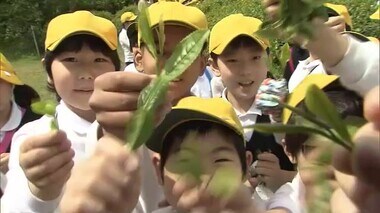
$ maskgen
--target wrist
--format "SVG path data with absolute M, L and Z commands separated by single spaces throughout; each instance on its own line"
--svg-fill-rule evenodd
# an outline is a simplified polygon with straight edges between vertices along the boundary
M 59 197 L 61 193 L 63 187 L 55 187 L 57 186 L 48 189 L 47 187 L 44 189 L 38 187 L 32 183 L 28 181 L 28 185 L 31 193 L 36 197 L 41 200 L 46 201 L 53 200 Z

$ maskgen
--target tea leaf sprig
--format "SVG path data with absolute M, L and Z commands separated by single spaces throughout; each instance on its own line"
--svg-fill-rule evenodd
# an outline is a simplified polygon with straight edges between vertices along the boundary
M 45 101 L 41 101 L 37 102 L 31 104 L 31 110 L 35 113 L 41 115 L 46 115 L 50 117 L 52 117 L 51 125 L 50 126 L 52 130 L 56 130 L 59 129 L 58 124 L 58 122 L 56 116 L 56 109 L 57 103 L 53 101 L 49 100 Z
M 284 41 L 290 41 L 299 36 L 303 36 L 307 39 L 313 38 L 313 28 L 311 24 L 311 20 L 316 17 L 320 17 L 326 19 L 328 18 L 326 10 L 322 5 L 327 1 L 323 0 L 281 0 L 280 3 L 280 10 L 278 19 L 274 21 L 265 21 L 262 25 L 259 34 L 264 37 L 271 39 L 281 38 Z
M 169 83 L 179 77 L 195 60 L 200 54 L 206 41 L 207 41 L 209 34 L 209 30 L 197 30 L 193 32 L 181 41 L 176 47 L 173 53 L 166 62 L 162 70 L 159 69 L 158 65 L 163 53 L 164 33 L 164 24 L 160 22 L 158 29 L 158 39 L 160 51 L 158 56 L 156 45 L 149 20 L 149 16 L 146 3 L 144 1 L 140 1 L 139 5 L 140 11 L 138 23 L 139 29 L 141 34 L 142 44 L 146 46 L 150 52 L 157 61 L 157 70 L 158 76 L 141 92 L 138 103 L 138 108 L 133 117 L 126 127 L 126 133 L 125 137 L 129 147 L 134 150 L 145 144 L 153 132 L 154 128 L 154 114 L 159 105 L 163 103 L 169 86 Z

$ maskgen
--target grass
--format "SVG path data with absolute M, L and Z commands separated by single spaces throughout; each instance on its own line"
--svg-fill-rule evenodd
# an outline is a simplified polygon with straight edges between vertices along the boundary
M 27 84 L 35 89 L 40 95 L 42 100 L 45 100 L 49 99 L 54 100 L 55 97 L 54 94 L 48 91 L 46 86 L 47 84 L 47 75 L 43 68 L 41 61 L 38 57 L 34 56 L 29 56 L 16 60 L 11 61 L 11 62 L 15 69 L 20 79 L 26 84 Z

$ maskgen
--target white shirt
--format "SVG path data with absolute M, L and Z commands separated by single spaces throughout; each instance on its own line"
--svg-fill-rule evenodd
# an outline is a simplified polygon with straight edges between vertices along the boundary
M 13 99 L 11 105 L 11 112 L 10 116 L 8 120 L 0 129 L 0 143 L 1 143 L 4 137 L 6 132 L 9 131 L 16 129 L 20 124 L 23 116 L 22 117 L 22 112 L 20 108 Z
M 244 129 L 244 136 L 246 141 L 249 141 L 251 138 L 253 134 L 254 129 L 252 128 L 247 128 L 245 127 L 250 127 L 255 124 L 256 124 L 257 117 L 258 115 L 261 116 L 262 114 L 261 110 L 257 109 L 255 103 L 253 103 L 249 110 L 247 111 L 248 112 L 242 113 L 234 108 L 235 111 L 239 119 L 241 124 Z M 227 96 L 227 89 L 224 89 L 223 93 L 222 91 L 222 98 L 228 101 Z
M 133 73 L 138 73 L 137 69 L 136 68 L 134 63 L 132 63 L 130 64 L 124 68 L 124 71 L 135 72 Z
M 212 79 L 210 85 L 211 83 L 212 97 L 217 97 L 215 98 L 221 97 L 223 92 L 225 88 L 225 87 L 221 78 L 222 77 L 214 76 Z
M 126 30 L 123 27 L 119 34 L 119 42 L 123 50 L 125 60 L 123 61 L 126 62 L 133 62 L 134 56 L 133 58 L 133 54 L 130 49 L 130 45 L 129 38 L 128 38 Z
M 310 61 L 311 59 L 309 58 L 303 61 L 300 61 L 295 70 L 291 76 L 288 83 L 289 92 L 291 93 L 308 75 L 313 74 L 326 74 L 326 72 L 320 60 L 316 60 Z
M 13 138 L 9 162 L 9 171 L 7 174 L 8 183 L 4 192 L 2 200 L 2 212 L 28 212 L 45 213 L 58 212 L 57 208 L 61 197 L 50 201 L 43 201 L 37 198 L 30 192 L 27 179 L 22 169 L 19 164 L 20 145 L 30 136 L 41 134 L 51 131 L 50 126 L 52 118 L 48 116 L 43 116 L 40 119 L 27 123 L 16 132 Z M 90 150 L 86 142 L 87 132 L 89 130 L 91 123 L 83 119 L 70 110 L 62 101 L 56 108 L 59 129 L 64 130 L 72 144 L 72 148 L 75 152 L 74 162 L 77 162 L 85 158 L 85 154 L 87 150 Z
M 346 53 L 344 57 L 336 66 L 324 68 L 333 74 L 339 75 L 341 83 L 347 88 L 356 92 L 363 96 L 373 88 L 379 85 L 380 74 L 379 69 L 380 54 L 379 45 L 373 42 L 361 42 L 354 38 L 348 35 L 345 36 L 349 39 L 349 45 Z
M 203 75 L 199 76 L 198 77 L 198 78 L 194 85 L 193 85 L 191 89 L 191 93 L 198 97 L 203 98 L 210 98 L 212 97 L 210 81 L 206 75 L 206 71 L 207 72 L 211 73 L 209 71 L 205 70 Z

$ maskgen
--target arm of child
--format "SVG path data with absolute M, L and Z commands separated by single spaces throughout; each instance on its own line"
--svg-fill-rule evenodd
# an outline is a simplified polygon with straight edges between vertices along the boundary
M 110 212 L 119 213 L 132 212 L 137 204 L 140 192 L 140 169 L 138 155 L 129 151 L 122 145 L 122 141 L 112 136 L 103 136 L 98 143 L 95 151 L 92 156 L 79 164 L 73 171 L 72 176 L 68 182 L 60 205 L 60 209 L 62 213 L 89 212 Z
M 348 88 L 353 90 L 363 95 L 373 88 L 378 85 L 379 73 L 379 45 L 369 42 L 360 42 L 348 36 L 343 36 L 327 25 L 320 19 L 316 19 L 311 23 L 315 33 L 314 38 L 307 43 L 305 47 L 314 55 L 320 58 L 327 70 L 334 74 L 340 75 L 342 84 Z M 270 17 L 275 18 L 279 11 L 279 2 L 282 0 L 262 0 L 263 4 L 267 13 Z
M 9 169 L 7 176 L 8 183 L 2 199 L 2 203 L 4 212 L 37 212 L 41 213 L 48 212 L 54 212 L 58 205 L 62 188 L 66 181 L 69 177 L 71 169 L 73 165 L 72 159 L 73 153 L 69 146 L 65 145 L 66 137 L 64 133 L 58 131 L 32 136 L 30 134 L 30 130 L 39 131 L 36 127 L 35 123 L 29 123 L 20 129 L 13 138 L 10 156 Z

